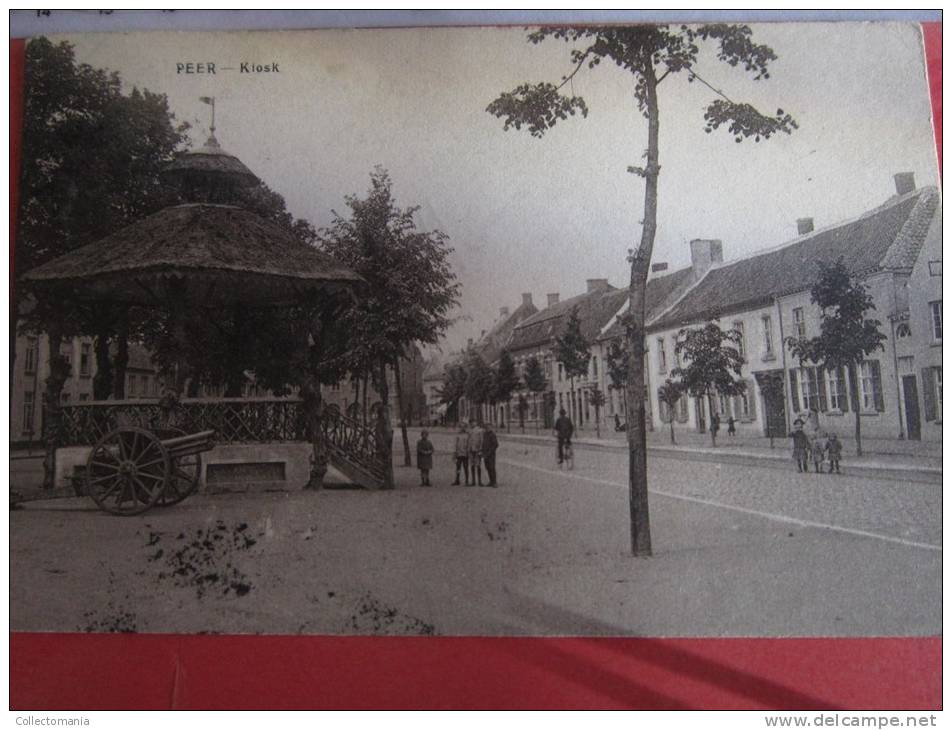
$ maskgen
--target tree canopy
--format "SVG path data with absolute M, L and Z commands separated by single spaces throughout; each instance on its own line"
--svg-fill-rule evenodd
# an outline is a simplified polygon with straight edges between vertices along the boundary
M 562 365 L 567 376 L 572 379 L 574 387 L 574 378 L 583 376 L 588 373 L 590 355 L 589 350 L 589 344 L 581 333 L 581 324 L 577 306 L 572 311 L 562 334 L 557 337 L 554 349 L 554 353 L 557 359 Z
M 865 286 L 852 278 L 844 262 L 841 258 L 832 263 L 820 262 L 816 278 L 811 289 L 811 302 L 821 308 L 820 335 L 810 338 L 788 337 L 786 343 L 790 351 L 802 364 L 810 362 L 830 371 L 846 370 L 849 374 L 857 454 L 862 455 L 860 406 L 858 389 L 857 366 L 873 352 L 883 349 L 886 336 L 880 329 L 881 321 L 866 317 L 868 312 L 875 310 L 875 305 Z

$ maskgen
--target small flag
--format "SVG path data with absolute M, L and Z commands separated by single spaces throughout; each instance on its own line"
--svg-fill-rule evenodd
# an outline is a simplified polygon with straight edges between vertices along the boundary
M 212 105 L 213 103 L 214 105 L 214 98 L 212 97 L 202 96 L 204 97 L 200 97 L 200 101 L 204 103 Z

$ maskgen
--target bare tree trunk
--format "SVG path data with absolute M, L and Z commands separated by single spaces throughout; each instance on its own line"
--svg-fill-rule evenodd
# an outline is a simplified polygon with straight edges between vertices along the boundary
M 596 435 L 600 440 L 600 406 L 596 404 L 594 407 L 596 419 Z
M 129 358 L 128 340 L 129 336 L 128 307 L 120 312 L 116 339 L 117 345 L 117 352 L 114 364 L 113 396 L 118 400 L 125 400 L 126 393 L 125 389 L 126 383 L 126 377 Z
M 413 467 L 410 449 L 410 445 L 407 430 L 406 408 L 404 401 L 403 386 L 401 380 L 401 373 L 399 365 L 399 358 L 395 358 L 393 365 L 397 398 L 397 404 L 400 421 L 401 434 L 404 450 L 404 466 L 409 467 Z
M 628 358 L 627 401 L 636 410 L 628 425 L 630 525 L 632 554 L 636 556 L 651 556 L 651 544 L 648 496 L 645 411 L 643 397 L 645 376 L 644 369 L 644 349 L 645 297 L 646 285 L 657 227 L 659 159 L 659 115 L 655 75 L 650 57 L 643 59 L 643 74 L 649 124 L 647 162 L 644 173 L 645 183 L 644 216 L 640 246 L 630 259 L 629 310 L 627 321 L 626 342 Z
M 50 371 L 45 383 L 45 390 L 43 396 L 43 436 L 45 448 L 43 488 L 52 491 L 55 486 L 55 453 L 59 443 L 62 410 L 61 401 L 61 394 L 70 372 L 70 366 L 60 352 L 63 337 L 59 325 L 53 325 L 48 330 L 49 348 L 49 363 Z
M 374 385 L 380 397 L 380 401 L 375 418 L 375 431 L 377 440 L 378 457 L 384 466 L 384 489 L 394 489 L 394 482 L 392 444 L 393 432 L 389 401 L 389 388 L 386 375 L 386 364 L 382 362 L 376 366 L 376 373 L 373 377 L 377 381 Z
M 707 396 L 709 412 L 708 427 L 711 435 L 712 447 L 716 448 L 716 431 L 714 427 L 715 410 L 714 409 L 713 397 L 709 392 Z
M 96 374 L 93 379 L 93 399 L 98 400 L 106 400 L 113 393 L 114 383 L 114 376 L 110 354 L 110 334 L 104 326 L 97 335 L 95 340 Z
M 670 436 L 671 444 L 676 444 L 675 438 L 674 423 L 674 412 L 673 407 L 669 407 L 671 408 L 671 413 L 669 421 L 670 432 Z
M 312 464 L 309 481 L 304 488 L 318 490 L 323 488 L 323 481 L 328 468 L 328 457 L 324 437 L 322 420 L 323 412 L 323 401 L 319 384 L 310 380 L 301 389 L 302 407 L 305 413 L 306 435 L 312 446 Z
M 363 414 L 363 424 L 366 425 L 368 424 L 368 394 L 367 392 L 368 376 L 364 374 L 363 381 L 363 390 L 362 388 L 363 402 L 362 406 Z
M 857 372 L 855 363 L 850 363 L 848 370 L 850 382 L 851 398 L 853 402 L 854 422 L 854 431 L 856 446 L 856 456 L 862 456 L 861 431 L 860 403 L 859 394 L 859 384 L 857 380 Z

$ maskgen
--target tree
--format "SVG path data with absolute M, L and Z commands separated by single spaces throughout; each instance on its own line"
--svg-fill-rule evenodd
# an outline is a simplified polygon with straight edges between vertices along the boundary
M 588 393 L 588 398 L 595 411 L 596 423 L 596 434 L 597 438 L 600 438 L 600 410 L 606 401 L 604 393 L 596 387 L 593 387 Z
M 544 370 L 537 357 L 533 355 L 527 359 L 523 379 L 525 386 L 534 396 L 537 400 L 537 394 L 543 392 L 546 388 L 546 378 Z M 536 420 L 538 429 L 538 416 Z M 536 403 L 537 408 L 538 410 L 538 403 Z
M 588 373 L 589 361 L 590 357 L 588 344 L 581 332 L 581 324 L 578 314 L 578 308 L 574 307 L 572 311 L 562 334 L 556 338 L 554 351 L 556 358 L 561 364 L 570 381 L 572 403 L 575 404 L 575 378 L 580 377 Z
M 519 417 L 520 429 L 523 434 L 525 433 L 525 415 L 529 407 L 528 401 L 524 394 L 520 393 L 518 396 L 517 407 Z
M 739 353 L 740 333 L 733 329 L 723 331 L 714 320 L 699 328 L 683 329 L 678 334 L 675 351 L 686 364 L 673 369 L 671 374 L 679 379 L 681 388 L 693 397 L 707 399 L 712 420 L 716 412 L 715 395 L 733 396 L 744 392 L 746 385 L 739 377 L 745 360 Z M 712 445 L 716 447 L 716 431 L 711 427 L 710 432 Z
M 466 370 L 460 363 L 448 365 L 444 370 L 444 385 L 439 389 L 438 394 L 441 403 L 447 405 L 447 415 L 449 420 L 450 412 L 454 410 L 458 410 L 458 401 L 465 395 L 466 381 Z
M 519 379 L 516 371 L 515 364 L 508 350 L 503 349 L 495 371 L 494 384 L 494 400 L 501 403 L 504 402 L 508 405 L 511 400 L 513 392 L 519 385 Z M 507 420 L 507 431 L 510 430 L 510 424 Z
M 659 87 L 668 79 L 684 73 L 689 82 L 699 81 L 717 94 L 704 113 L 706 133 L 725 125 L 738 143 L 752 136 L 756 142 L 780 132 L 789 133 L 797 126 L 793 118 L 778 108 L 776 116 L 764 116 L 750 104 L 735 102 L 702 79 L 695 69 L 699 51 L 698 41 L 714 43 L 718 60 L 734 67 L 740 66 L 757 80 L 769 78 L 768 65 L 777 58 L 771 48 L 752 42 L 750 27 L 743 25 L 707 24 L 695 27 L 637 26 L 560 28 L 548 27 L 529 32 L 528 41 L 537 45 L 549 37 L 572 45 L 569 57 L 574 67 L 558 85 L 546 82 L 521 85 L 491 102 L 486 111 L 505 120 L 504 129 L 526 127 L 534 137 L 542 137 L 548 129 L 577 112 L 586 117 L 588 109 L 582 96 L 564 96 L 560 92 L 585 65 L 591 71 L 605 59 L 634 78 L 634 99 L 648 126 L 648 139 L 644 165 L 630 165 L 627 171 L 645 180 L 644 205 L 640 245 L 630 255 L 629 311 L 624 321 L 629 359 L 628 401 L 638 409 L 628 421 L 629 479 L 632 550 L 634 555 L 651 555 L 650 525 L 648 507 L 644 390 L 644 360 L 645 290 L 657 227 L 659 165 Z
M 620 340 L 616 339 L 611 341 L 606 353 L 607 369 L 611 388 L 622 392 L 626 418 L 626 425 L 631 422 L 628 406 L 627 393 L 627 384 L 629 368 L 628 350 Z
M 659 400 L 666 408 L 670 430 L 670 439 L 672 444 L 676 443 L 674 430 L 675 410 L 679 401 L 683 395 L 683 390 L 680 384 L 668 378 L 658 391 Z
M 411 343 L 436 345 L 451 323 L 450 312 L 456 306 L 460 288 L 448 260 L 453 250 L 448 244 L 448 237 L 441 231 L 419 231 L 414 220 L 418 207 L 398 208 L 392 193 L 392 182 L 386 170 L 379 166 L 370 174 L 371 186 L 364 199 L 352 194 L 345 199 L 350 212 L 347 219 L 335 212 L 332 226 L 319 231 L 317 244 L 323 250 L 362 276 L 366 284 L 361 294 L 342 316 L 351 336 L 347 358 L 352 372 L 369 372 L 374 386 L 382 399 L 377 414 L 377 427 L 385 453 L 381 458 L 392 458 L 392 430 L 386 369 L 397 367 L 397 360 L 406 354 Z M 405 421 L 401 427 L 404 435 L 405 457 L 409 452 Z M 388 474 L 388 484 L 392 487 L 392 474 Z
M 494 375 L 492 370 L 478 353 L 472 350 L 467 355 L 465 363 L 466 377 L 464 394 L 471 404 L 477 406 L 477 421 L 482 424 L 482 405 L 490 402 L 493 396 L 494 384 Z
M 872 298 L 863 284 L 853 279 L 841 258 L 832 264 L 819 262 L 817 277 L 811 289 L 811 302 L 821 308 L 820 336 L 810 338 L 787 338 L 787 346 L 800 363 L 811 362 L 828 371 L 847 371 L 854 414 L 854 425 L 857 455 L 862 455 L 860 405 L 857 368 L 871 353 L 884 348 L 885 335 L 880 331 L 881 321 L 867 318 L 866 313 L 875 308 Z

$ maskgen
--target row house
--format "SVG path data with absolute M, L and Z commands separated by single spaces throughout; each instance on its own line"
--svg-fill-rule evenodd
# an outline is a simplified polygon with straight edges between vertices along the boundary
M 44 333 L 19 335 L 16 340 L 16 357 L 11 378 L 10 440 L 12 444 L 28 444 L 42 440 L 43 416 L 42 406 L 46 382 L 50 372 L 49 339 Z M 70 373 L 60 395 L 62 405 L 82 403 L 94 400 L 93 383 L 97 370 L 93 339 L 88 337 L 66 338 L 60 345 L 60 351 L 70 365 Z M 146 349 L 140 345 L 130 343 L 125 378 L 125 395 L 126 399 L 159 398 L 162 391 L 161 378 Z
M 911 173 L 896 175 L 896 194 L 882 205 L 854 219 L 814 231 L 812 219 L 798 220 L 799 237 L 777 248 L 722 264 L 719 245 L 693 240 L 691 255 L 710 258 L 709 268 L 670 306 L 647 323 L 649 397 L 664 421 L 674 418 L 679 427 L 702 431 L 710 425 L 712 404 L 684 397 L 673 413 L 661 412 L 657 391 L 676 363 L 675 344 L 679 331 L 715 320 L 741 334 L 741 353 L 746 361 L 740 376 L 748 386 L 745 394 L 733 398 L 721 397 L 712 406 L 723 422 L 733 415 L 739 432 L 752 435 L 787 434 L 796 418 L 813 418 L 821 430 L 848 436 L 853 430 L 853 414 L 859 410 L 864 436 L 941 440 L 941 298 L 941 214 L 938 191 L 933 187 L 916 189 Z M 887 337 L 884 349 L 870 354 L 856 370 L 858 398 L 854 402 L 847 370 L 829 370 L 795 360 L 784 343 L 790 337 L 812 337 L 819 334 L 821 311 L 809 300 L 820 262 L 830 263 L 842 258 L 852 275 L 866 286 L 876 307 L 868 316 L 881 321 L 881 330 Z M 782 396 L 764 385 L 772 381 L 782 386 Z
M 503 350 L 508 349 L 513 354 L 510 344 L 515 330 L 539 312 L 533 302 L 531 293 L 523 293 L 520 305 L 511 311 L 508 307 L 501 307 L 497 318 L 488 331 L 483 331 L 478 341 L 468 341 L 467 350 L 451 359 L 449 365 L 464 358 L 467 353 L 472 352 L 476 354 L 489 366 L 493 368 L 497 367 Z M 512 421 L 514 414 L 517 421 L 519 416 L 512 401 L 506 404 L 471 404 L 464 396 L 458 404 L 458 417 L 467 420 L 478 420 L 500 426 Z M 517 372 L 521 378 L 522 374 L 517 363 Z

